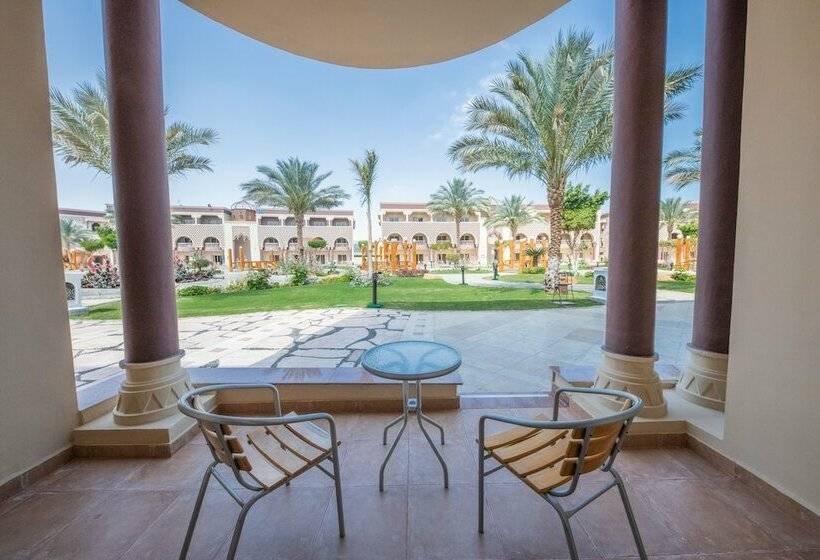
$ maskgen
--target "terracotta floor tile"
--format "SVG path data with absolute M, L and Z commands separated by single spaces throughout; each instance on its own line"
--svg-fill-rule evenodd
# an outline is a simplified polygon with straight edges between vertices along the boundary
M 145 531 L 127 551 L 121 560 L 169 559 L 176 558 L 179 554 L 193 509 L 196 496 L 196 491 L 190 491 L 181 494 Z M 218 483 L 212 482 L 204 500 L 189 552 L 189 558 L 196 559 L 209 560 L 224 543 L 232 529 L 240 510 L 239 506 L 222 488 Z
M 110 495 L 106 492 L 86 491 L 78 492 L 44 493 L 34 494 L 0 517 L 0 558 L 6 559 L 17 558 L 28 558 L 35 546 L 55 535 L 85 511 L 99 501 L 104 500 Z
M 74 459 L 34 485 L 33 490 L 38 491 L 63 491 L 86 490 L 99 490 L 112 489 L 138 469 L 147 463 L 148 459 Z
M 256 560 L 263 558 L 267 560 L 307 560 L 315 555 L 319 530 L 331 498 L 331 490 L 324 488 L 296 487 L 282 487 L 259 500 L 250 511 L 245 524 L 237 551 L 237 559 Z M 213 558 L 224 558 L 227 553 L 229 542 L 227 539 Z
M 512 485 L 488 485 L 486 489 L 486 502 L 488 509 L 492 511 L 492 517 L 504 546 L 504 558 L 517 559 L 559 559 L 569 558 L 569 552 L 560 519 L 554 509 L 542 498 L 521 483 Z M 602 558 L 601 552 L 596 549 L 585 530 L 575 518 L 571 522 L 578 551 L 582 558 Z M 468 525 L 475 527 L 477 513 L 471 510 L 472 518 L 468 520 Z
M 491 513 L 487 516 L 485 535 L 480 535 L 477 530 L 476 518 L 477 504 L 477 488 L 471 485 L 454 485 L 448 489 L 435 485 L 414 485 L 409 487 L 408 514 L 408 558 L 427 560 L 441 559 L 445 560 L 462 559 L 490 559 L 505 558 L 505 552 Z
M 719 494 L 734 505 L 743 510 L 744 514 L 759 526 L 775 540 L 787 547 L 795 549 L 820 549 L 820 518 L 816 517 L 812 520 L 802 519 L 791 513 L 782 510 L 758 494 L 751 488 L 738 479 L 715 480 L 711 486 L 716 489 Z
M 715 488 L 703 481 L 681 480 L 653 480 L 647 479 L 642 483 L 633 483 L 634 492 L 648 500 L 651 506 L 663 516 L 666 522 L 670 524 L 689 541 L 695 543 L 703 553 L 758 551 L 768 551 L 782 549 L 780 545 L 765 533 L 745 515 L 742 508 L 718 494 Z
M 449 443 L 442 446 L 438 440 L 434 440 L 437 449 L 447 463 L 450 484 L 477 484 L 477 448 L 469 447 L 461 443 Z M 410 478 L 410 484 L 436 484 L 443 485 L 443 470 L 436 456 L 425 439 L 412 439 L 409 444 Z
M 575 517 L 585 529 L 598 549 L 607 557 L 637 555 L 637 549 L 617 487 L 614 487 L 580 511 Z M 627 493 L 635 515 L 641 536 L 648 554 L 683 554 L 700 552 L 697 544 L 687 540 L 657 513 L 641 495 L 633 491 L 631 485 L 627 482 Z M 581 496 L 588 496 L 605 486 L 600 483 L 587 483 Z
M 685 464 L 677 459 L 677 453 L 666 449 L 625 449 L 616 457 L 616 467 L 621 474 L 630 479 L 644 478 L 653 479 L 700 479 L 699 474 L 688 469 Z
M 385 447 L 380 440 L 352 441 L 347 446 L 344 462 L 341 466 L 343 484 L 351 486 L 379 486 L 379 470 L 382 462 L 388 451 L 390 444 L 390 439 Z M 403 438 L 397 446 L 385 470 L 385 485 L 406 485 L 408 481 L 409 445 L 408 440 Z
M 171 491 L 152 491 L 148 492 L 111 492 L 107 499 L 98 501 L 79 515 L 53 537 L 37 546 L 31 558 L 38 560 L 108 560 L 116 558 L 129 548 L 155 519 L 178 497 L 178 493 Z
M 206 469 L 213 461 L 212 455 L 207 446 L 199 445 L 186 445 L 170 458 L 164 459 L 150 459 L 136 469 L 126 478 L 117 483 L 116 487 L 120 489 L 137 490 L 155 490 L 198 489 Z
M 345 521 L 347 534 L 344 539 L 339 539 L 335 498 L 331 499 L 330 504 L 325 513 L 319 538 L 316 559 L 381 560 L 396 558 L 405 559 L 407 552 L 407 487 L 394 487 L 385 492 L 379 492 L 375 486 L 345 487 L 343 491 Z

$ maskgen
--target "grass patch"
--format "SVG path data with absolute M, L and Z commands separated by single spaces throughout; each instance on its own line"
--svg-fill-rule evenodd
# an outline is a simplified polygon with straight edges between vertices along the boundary
M 413 310 L 520 310 L 559 307 L 557 303 L 552 303 L 552 296 L 539 289 L 494 288 L 454 285 L 439 279 L 407 278 L 397 278 L 391 286 L 379 288 L 379 301 L 385 308 Z M 371 299 L 371 288 L 356 288 L 341 283 L 323 283 L 304 286 L 272 288 L 267 290 L 203 295 L 177 298 L 177 312 L 179 317 L 214 316 L 277 310 L 345 307 L 364 308 Z M 121 309 L 119 301 L 93 306 L 84 313 L 71 316 L 80 319 L 121 319 Z M 574 306 L 583 307 L 601 304 L 582 293 L 575 293 Z
M 693 281 L 660 280 L 657 283 L 657 288 L 660 289 L 690 293 L 695 293 L 695 282 Z

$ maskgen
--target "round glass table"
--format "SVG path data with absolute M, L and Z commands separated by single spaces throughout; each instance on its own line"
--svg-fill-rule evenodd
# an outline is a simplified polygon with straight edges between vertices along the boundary
M 383 445 L 387 444 L 388 429 L 401 422 L 401 427 L 380 468 L 379 481 L 380 490 L 384 491 L 384 470 L 406 428 L 410 411 L 415 413 L 419 426 L 442 467 L 444 476 L 444 487 L 448 488 L 448 474 L 447 465 L 424 426 L 425 421 L 436 427 L 440 431 L 441 445 L 445 444 L 443 428 L 422 412 L 422 402 L 421 381 L 442 376 L 456 370 L 461 364 L 461 354 L 452 347 L 438 343 L 426 341 L 398 341 L 377 346 L 365 352 L 360 363 L 364 369 L 376 376 L 402 382 L 402 414 L 387 425 L 383 432 Z M 410 384 L 415 384 L 415 396 L 411 397 Z

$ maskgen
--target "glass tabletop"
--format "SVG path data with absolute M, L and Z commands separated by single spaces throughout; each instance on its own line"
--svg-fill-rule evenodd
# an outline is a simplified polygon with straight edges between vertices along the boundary
M 438 343 L 426 341 L 399 341 L 379 345 L 365 352 L 361 364 L 363 368 L 371 373 L 380 377 L 397 380 L 413 380 L 428 379 L 445 375 L 457 369 L 461 364 L 461 357 L 459 352 L 450 346 Z

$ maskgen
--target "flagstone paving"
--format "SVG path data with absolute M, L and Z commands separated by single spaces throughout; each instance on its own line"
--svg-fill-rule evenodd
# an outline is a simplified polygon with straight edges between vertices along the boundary
M 182 364 L 188 367 L 330 367 L 358 365 L 364 351 L 376 345 L 400 339 L 428 339 L 450 344 L 462 352 L 463 362 L 459 372 L 464 380 L 463 393 L 521 393 L 542 392 L 549 389 L 550 365 L 596 365 L 600 362 L 603 337 L 605 306 L 512 311 L 416 312 L 341 308 L 266 312 L 217 317 L 179 319 L 180 346 L 187 352 Z M 81 387 L 121 373 L 118 361 L 123 359 L 122 325 L 120 321 L 71 320 L 77 386 Z M 674 365 L 683 363 L 691 331 L 693 305 L 691 301 L 676 302 L 662 301 L 657 304 L 656 349 L 661 362 Z

